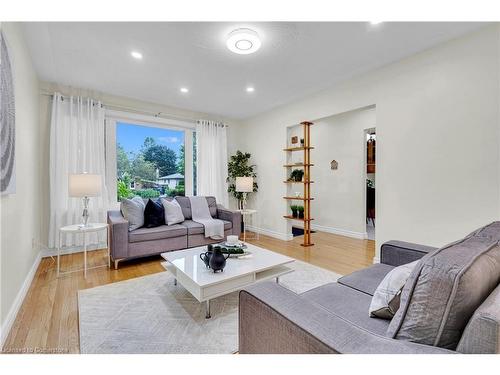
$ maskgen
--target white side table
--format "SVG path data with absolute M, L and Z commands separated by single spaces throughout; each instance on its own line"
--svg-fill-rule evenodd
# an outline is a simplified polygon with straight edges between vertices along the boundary
M 59 235 L 57 251 L 57 278 L 61 274 L 67 274 L 82 271 L 84 271 L 84 279 L 87 275 L 87 233 L 90 233 L 102 231 L 106 231 L 106 243 L 108 254 L 108 261 L 107 265 L 103 265 L 90 268 L 92 269 L 106 267 L 110 268 L 110 251 L 109 246 L 108 223 L 90 223 L 85 227 L 78 225 L 70 225 L 59 228 Z M 84 268 L 77 270 L 64 272 L 60 272 L 60 252 L 62 245 L 62 234 L 77 234 L 79 233 L 83 234 Z
M 243 241 L 246 241 L 246 232 L 247 216 L 250 216 L 252 221 L 252 225 L 255 226 L 253 215 L 257 216 L 258 212 L 257 210 L 253 209 L 245 209 L 243 210 L 236 210 L 242 214 L 242 218 L 244 225 L 243 237 Z M 259 239 L 259 234 L 258 232 L 254 232 L 255 237 L 251 238 L 252 239 Z

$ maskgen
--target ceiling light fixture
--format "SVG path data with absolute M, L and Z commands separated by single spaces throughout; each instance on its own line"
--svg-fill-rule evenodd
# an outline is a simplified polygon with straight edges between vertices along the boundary
M 131 54 L 132 57 L 139 60 L 143 58 L 143 56 L 140 52 L 136 51 L 132 51 Z
M 227 48 L 231 51 L 238 54 L 250 54 L 256 52 L 261 46 L 261 41 L 259 35 L 254 30 L 243 28 L 232 31 L 229 35 L 226 42 Z
M 370 24 L 374 26 L 383 23 L 383 21 L 370 21 Z
M 246 90 L 248 93 L 251 93 L 255 91 L 254 87 L 247 87 Z
M 188 93 L 189 91 L 189 89 L 185 87 L 181 87 L 180 90 L 182 93 Z

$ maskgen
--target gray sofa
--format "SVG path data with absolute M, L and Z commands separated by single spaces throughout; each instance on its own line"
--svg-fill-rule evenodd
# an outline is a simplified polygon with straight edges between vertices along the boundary
M 143 227 L 129 232 L 129 224 L 119 210 L 108 211 L 107 218 L 109 226 L 109 241 L 110 251 L 116 270 L 120 261 L 159 254 L 164 252 L 189 248 L 219 242 L 205 237 L 203 225 L 192 221 L 190 202 L 189 197 L 177 196 L 175 198 L 181 207 L 185 218 L 183 223 L 168 226 L 164 225 L 152 228 Z M 210 212 L 213 217 L 224 221 L 225 238 L 229 235 L 239 235 L 241 228 L 241 213 L 227 209 L 217 204 L 215 197 L 206 197 Z
M 337 283 L 331 283 L 297 295 L 276 283 L 261 283 L 241 291 L 239 297 L 239 352 L 243 354 L 250 353 L 357 353 L 370 354 L 379 353 L 434 354 L 473 353 L 500 353 L 500 221 L 477 230 L 461 240 L 439 249 L 397 241 L 386 242 L 381 248 L 381 263 L 340 278 Z M 370 317 L 368 312 L 371 299 L 377 287 L 387 273 L 395 267 L 420 259 L 401 293 L 401 306 L 392 321 Z M 433 328 L 438 332 L 438 339 L 427 337 L 433 334 Z

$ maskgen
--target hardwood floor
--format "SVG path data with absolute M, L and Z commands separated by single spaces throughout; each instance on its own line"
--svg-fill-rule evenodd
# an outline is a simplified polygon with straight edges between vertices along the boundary
M 162 258 L 158 256 L 120 263 L 119 270 L 99 268 L 88 271 L 87 279 L 83 278 L 82 272 L 56 277 L 56 263 L 50 258 L 43 258 L 27 295 L 4 346 L 4 352 L 11 353 L 79 353 L 78 311 L 77 304 L 77 291 L 98 286 L 151 274 L 164 271 L 160 263 Z M 375 251 L 374 241 L 354 239 L 320 232 L 311 235 L 315 246 L 307 248 L 300 246 L 302 239 L 298 237 L 291 241 L 284 241 L 261 235 L 259 240 L 248 241 L 260 246 L 333 271 L 341 274 L 345 274 L 369 266 L 372 262 Z M 61 270 L 79 269 L 83 263 L 83 253 L 61 256 Z M 88 253 L 88 266 L 91 267 L 106 263 L 106 250 L 99 250 Z

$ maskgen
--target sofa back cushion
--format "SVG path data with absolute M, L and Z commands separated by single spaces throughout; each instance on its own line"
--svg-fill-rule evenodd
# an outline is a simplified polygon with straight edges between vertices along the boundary
M 181 196 L 176 196 L 175 199 L 178 202 L 181 207 L 183 215 L 186 220 L 190 220 L 192 219 L 191 208 L 189 197 Z M 217 205 L 215 197 L 211 196 L 206 197 L 210 213 L 212 217 L 216 217 L 217 215 Z
M 393 338 L 452 349 L 456 348 L 464 329 L 474 312 L 494 289 L 498 285 L 500 278 L 500 247 L 496 239 L 486 235 L 480 236 L 480 230 L 461 240 L 446 246 L 422 258 L 411 274 L 402 292 L 400 308 L 395 315 L 387 331 L 387 335 Z
M 458 345 L 457 350 L 459 352 L 469 354 L 500 354 L 500 284 L 480 306 L 475 312 L 466 327 Z

